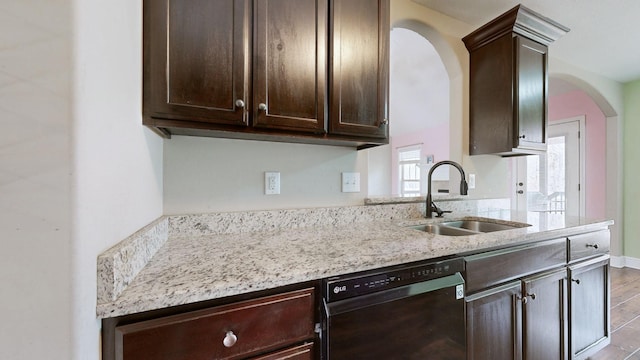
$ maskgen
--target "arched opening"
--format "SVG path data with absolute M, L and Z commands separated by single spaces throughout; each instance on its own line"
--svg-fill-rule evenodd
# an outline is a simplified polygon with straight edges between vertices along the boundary
M 461 68 L 459 60 L 450 46 L 438 32 L 424 23 L 414 20 L 402 20 L 393 24 L 390 36 L 390 145 L 372 149 L 369 153 L 369 196 L 384 195 L 417 196 L 426 193 L 426 175 L 431 163 L 443 160 L 462 161 L 462 115 L 463 109 L 461 93 L 463 85 Z M 434 189 L 448 189 L 448 171 L 434 177 Z M 416 175 L 420 175 L 419 180 L 415 180 Z M 404 171 L 402 163 L 406 164 Z
M 425 192 L 426 183 L 425 178 L 427 169 L 435 162 L 449 159 L 450 150 L 449 110 L 449 79 L 444 65 L 434 46 L 423 36 L 409 29 L 397 27 L 391 31 L 390 42 L 390 118 L 394 119 L 394 126 L 390 127 L 390 134 L 392 186 L 392 192 L 402 196 L 418 196 Z M 442 186 L 448 186 L 448 172 L 434 175 L 434 182 L 442 182 Z

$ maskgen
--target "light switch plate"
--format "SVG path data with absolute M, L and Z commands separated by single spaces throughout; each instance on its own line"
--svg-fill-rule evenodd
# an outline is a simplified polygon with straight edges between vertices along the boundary
M 475 189 L 476 185 L 476 181 L 475 174 L 469 174 L 468 179 L 468 189 Z
M 346 193 L 351 192 L 360 192 L 360 172 L 342 172 L 342 192 Z

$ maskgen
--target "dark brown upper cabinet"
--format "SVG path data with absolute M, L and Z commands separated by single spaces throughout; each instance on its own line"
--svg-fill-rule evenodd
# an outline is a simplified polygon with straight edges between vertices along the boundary
M 365 147 L 387 143 L 386 109 L 388 102 L 388 31 L 389 1 L 353 1 L 363 6 L 359 8 L 349 0 L 333 0 L 331 6 L 338 11 L 330 11 L 329 0 L 144 0 L 144 36 L 143 123 L 167 137 L 174 134 Z M 330 70 L 339 73 L 337 104 L 333 104 L 330 99 Z M 329 110 L 338 114 L 339 126 L 329 126 Z M 330 15 L 342 28 L 337 33 L 330 28 Z M 336 58 L 341 60 L 337 68 L 328 66 Z M 332 52 L 331 43 L 342 53 L 336 57 Z M 374 9 L 363 8 L 371 3 L 375 3 Z
M 349 135 L 365 135 L 377 138 L 388 138 L 389 40 L 389 0 L 333 0 L 331 8 L 331 30 L 330 34 L 331 58 L 330 64 L 331 86 L 330 132 L 334 134 Z
M 570 30 L 565 27 L 519 4 L 512 9 L 462 39 L 470 54 L 470 116 L 469 155 L 492 154 L 504 156 L 526 155 L 540 153 L 546 151 L 546 142 L 548 83 L 547 61 L 549 45 Z
M 167 135 L 181 127 L 209 124 L 248 126 L 250 121 L 246 109 L 250 91 L 250 5 L 249 0 L 219 1 L 203 0 L 176 1 L 161 0 L 144 0 L 144 46 L 143 101 L 144 123 L 162 131 Z
M 253 97 L 252 105 L 253 125 L 259 127 L 324 133 L 325 123 L 326 64 L 327 0 L 256 0 L 254 4 L 254 36 Z

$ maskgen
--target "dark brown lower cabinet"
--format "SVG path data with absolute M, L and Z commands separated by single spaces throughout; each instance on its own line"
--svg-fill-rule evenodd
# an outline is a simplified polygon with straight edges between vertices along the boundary
M 521 292 L 521 281 L 516 281 L 477 293 L 466 297 L 467 325 L 467 359 L 481 360 L 506 359 L 521 359 L 522 330 L 521 332 L 522 306 L 519 299 Z
M 269 360 L 285 359 L 294 360 L 312 360 L 318 349 L 314 349 L 315 335 L 315 292 L 313 287 L 204 309 L 144 320 L 115 326 L 114 331 L 113 351 L 109 351 L 104 359 L 135 360 L 185 360 L 236 359 Z
M 523 358 L 529 360 L 568 359 L 568 350 L 567 335 L 568 331 L 567 316 L 567 271 L 564 267 L 557 270 L 526 278 L 522 280 L 523 288 L 522 294 L 523 310 Z
M 609 254 L 610 235 L 608 230 L 600 230 L 570 236 L 465 256 L 467 340 L 467 360 L 518 359 L 533 360 L 586 359 L 610 343 Z
M 546 360 L 567 358 L 566 333 L 566 309 L 567 273 L 564 267 L 560 269 L 531 276 L 467 296 L 467 358 L 476 360 L 487 359 L 535 359 Z
M 574 359 L 585 359 L 610 343 L 609 292 L 609 256 L 607 255 L 569 266 L 569 273 L 571 281 L 569 297 L 570 305 L 570 337 L 571 349 Z

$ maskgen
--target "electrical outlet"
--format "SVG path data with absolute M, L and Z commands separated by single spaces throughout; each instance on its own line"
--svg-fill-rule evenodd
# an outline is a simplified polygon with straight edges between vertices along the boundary
M 360 173 L 356 172 L 343 172 L 342 175 L 342 192 L 360 192 Z
M 265 172 L 265 194 L 269 195 L 276 194 L 280 194 L 280 173 L 278 172 Z
M 469 174 L 468 179 L 468 189 L 475 189 L 476 185 L 476 181 L 475 174 Z

